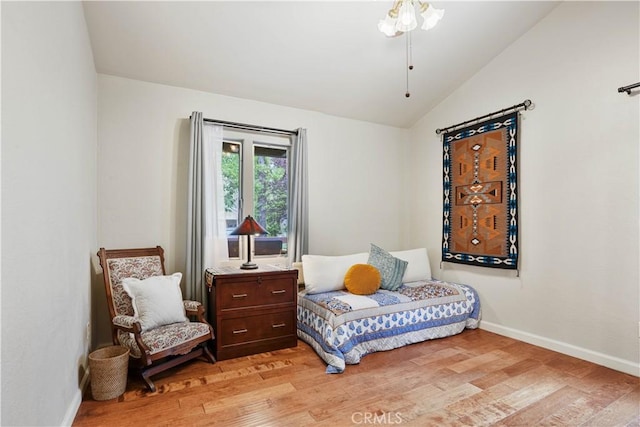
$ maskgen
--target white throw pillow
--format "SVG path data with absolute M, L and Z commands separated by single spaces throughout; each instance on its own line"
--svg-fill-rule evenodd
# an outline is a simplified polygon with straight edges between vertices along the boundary
M 302 262 L 293 262 L 292 264 L 292 268 L 298 270 L 298 273 L 297 284 L 300 285 L 304 284 L 304 277 L 303 266 Z
M 305 255 L 302 256 L 303 269 L 304 273 L 305 289 L 309 294 L 340 290 L 345 288 L 344 283 L 344 278 L 347 271 L 353 264 L 366 264 L 368 259 L 369 254 L 365 252 L 351 255 L 339 256 Z
M 396 257 L 408 262 L 407 267 L 403 276 L 402 282 L 405 283 L 413 282 L 423 280 L 429 280 L 432 278 L 431 274 L 430 265 L 426 248 L 415 249 L 402 251 L 390 252 L 392 256 Z
M 178 272 L 168 276 L 153 276 L 143 280 L 135 278 L 126 278 L 122 280 L 122 284 L 125 291 L 131 298 L 135 316 L 138 317 L 143 331 L 152 329 L 169 324 L 188 321 L 186 315 L 181 292 L 180 285 L 182 274 Z

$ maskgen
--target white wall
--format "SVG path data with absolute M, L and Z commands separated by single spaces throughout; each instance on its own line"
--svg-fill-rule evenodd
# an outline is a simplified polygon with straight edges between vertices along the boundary
M 427 244 L 434 274 L 442 279 L 473 284 L 479 292 L 483 305 L 483 327 L 638 375 L 639 349 L 639 199 L 638 194 L 640 97 L 617 93 L 616 88 L 639 81 L 639 6 L 637 2 L 566 2 L 561 5 L 428 114 L 412 130 L 410 180 L 416 183 L 408 222 L 420 232 L 413 235 L 412 246 Z M 534 102 L 536 109 L 522 113 L 520 148 L 520 274 L 457 264 L 444 264 L 444 270 L 440 270 L 442 217 L 442 144 L 434 130 L 519 103 L 528 98 Z
M 58 425 L 71 423 L 81 400 L 81 385 L 84 375 L 89 344 L 86 335 L 86 325 L 90 318 L 91 255 L 96 249 L 96 212 L 97 80 L 81 2 L 56 3 L 2 2 L 2 336 L 2 425 Z
M 98 246 L 126 247 L 162 244 L 167 250 L 169 270 L 184 267 L 188 114 L 199 109 L 207 117 L 285 128 L 305 127 L 309 131 L 310 217 L 310 253 L 339 254 L 365 250 L 372 241 L 390 249 L 427 245 L 436 277 L 473 284 L 480 292 L 484 306 L 484 327 L 571 353 L 638 374 L 638 234 L 639 98 L 615 93 L 615 88 L 638 80 L 638 3 L 568 3 L 562 5 L 420 121 L 412 130 L 408 145 L 408 131 L 251 101 L 106 76 L 96 78 L 81 3 L 2 3 L 2 425 L 53 425 L 70 423 L 81 400 L 80 390 L 88 349 L 85 326 L 91 317 L 105 320 L 104 291 L 90 270 L 90 259 Z M 450 265 L 439 271 L 441 216 L 441 145 L 433 129 L 525 100 L 531 97 L 538 108 L 523 114 L 521 141 L 521 277 L 506 272 Z M 94 325 L 94 343 L 109 340 L 107 323 Z M 402 186 L 412 181 L 410 202 L 405 201 Z M 100 217 L 96 223 L 96 193 L 99 197 Z
M 344 254 L 368 250 L 371 242 L 391 250 L 402 249 L 404 240 L 401 232 L 404 170 L 404 153 L 408 139 L 408 130 L 334 117 L 314 112 L 105 75 L 98 75 L 98 167 L 99 221 L 98 244 L 107 248 L 126 248 L 160 244 L 166 250 L 168 271 L 185 270 L 187 179 L 190 128 L 188 118 L 192 111 L 203 111 L 203 117 L 287 129 L 306 128 L 308 137 L 310 233 L 309 252 L 319 254 Z M 94 298 L 95 312 L 101 326 L 98 339 L 109 340 L 105 302 Z M 94 290 L 102 287 L 102 283 L 95 283 Z

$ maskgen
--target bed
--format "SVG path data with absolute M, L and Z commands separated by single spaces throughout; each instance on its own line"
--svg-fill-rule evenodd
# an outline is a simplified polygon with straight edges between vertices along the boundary
M 466 328 L 473 329 L 478 328 L 481 311 L 478 294 L 471 286 L 432 279 L 405 282 L 395 291 L 381 289 L 370 295 L 355 295 L 344 289 L 337 289 L 320 292 L 301 290 L 298 295 L 297 320 L 297 336 L 310 345 L 327 364 L 327 373 L 343 373 L 347 364 L 358 364 L 364 355 L 374 352 L 388 350 L 423 341 L 458 334 Z

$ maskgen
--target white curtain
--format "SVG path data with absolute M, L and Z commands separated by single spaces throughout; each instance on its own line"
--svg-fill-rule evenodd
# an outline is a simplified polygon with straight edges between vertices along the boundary
M 306 129 L 298 128 L 296 134 L 292 135 L 292 141 L 291 156 L 289 164 L 289 173 L 291 185 L 291 200 L 288 217 L 289 221 L 289 232 L 287 245 L 289 262 L 300 262 L 302 255 L 308 253 L 308 199 L 307 158 L 307 144 Z
M 189 170 L 187 234 L 187 247 L 185 281 L 185 298 L 206 303 L 207 290 L 204 281 L 204 269 L 216 266 L 222 261 L 228 260 L 228 250 L 226 234 L 225 214 L 221 164 L 222 154 L 223 126 L 204 124 L 201 112 L 193 112 L 191 116 L 191 132 Z

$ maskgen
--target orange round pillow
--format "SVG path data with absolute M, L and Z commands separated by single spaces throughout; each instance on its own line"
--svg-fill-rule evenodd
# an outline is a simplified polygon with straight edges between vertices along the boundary
M 381 282 L 381 276 L 379 270 L 374 266 L 367 264 L 355 264 L 349 268 L 345 275 L 344 282 L 346 289 L 353 294 L 362 295 L 369 295 L 374 293 L 379 289 Z

